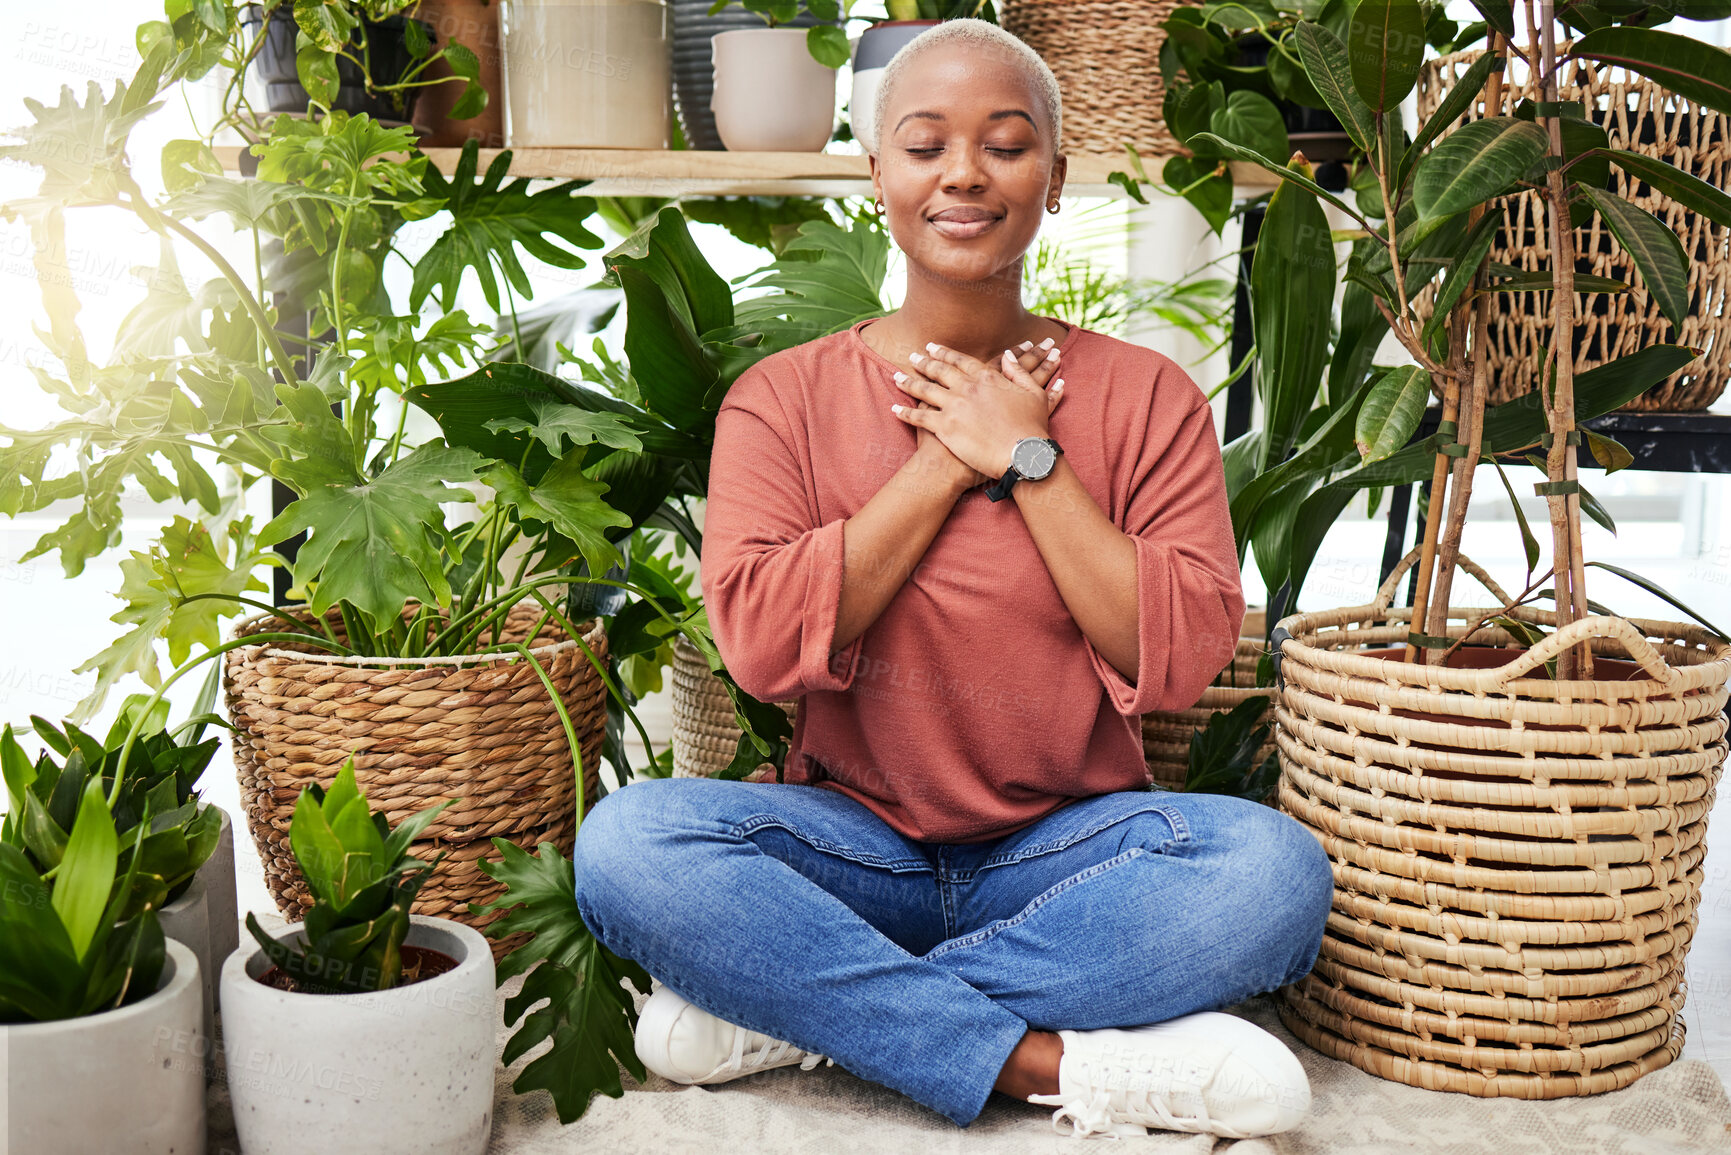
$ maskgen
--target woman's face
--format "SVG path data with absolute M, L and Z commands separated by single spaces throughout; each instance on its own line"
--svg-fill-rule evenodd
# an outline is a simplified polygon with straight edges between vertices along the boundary
M 974 46 L 953 45 L 926 50 L 901 71 L 887 105 L 877 155 L 872 158 L 874 190 L 884 204 L 889 231 L 910 262 L 928 275 L 957 282 L 979 282 L 1017 266 L 1034 240 L 1047 204 L 1057 198 L 1063 183 L 1065 160 L 1053 154 L 1052 127 L 1046 120 L 1034 81 L 1011 63 L 993 59 L 991 53 Z

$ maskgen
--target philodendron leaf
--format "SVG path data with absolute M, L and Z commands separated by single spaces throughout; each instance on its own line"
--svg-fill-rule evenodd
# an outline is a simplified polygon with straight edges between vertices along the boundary
M 1267 97 L 1249 90 L 1236 90 L 1229 94 L 1223 107 L 1213 112 L 1210 119 L 1210 128 L 1213 133 L 1270 157 L 1288 156 L 1291 151 L 1286 127 L 1280 111 Z
M 1425 45 L 1425 18 L 1415 0 L 1360 0 L 1352 15 L 1348 30 L 1347 51 L 1352 78 L 1360 98 L 1372 111 L 1385 112 L 1398 106 L 1415 85 Z
M 602 499 L 610 487 L 583 474 L 578 454 L 559 459 L 532 488 L 512 466 L 500 462 L 482 478 L 495 489 L 498 500 L 515 508 L 519 518 L 546 522 L 576 545 L 590 565 L 590 573 L 601 574 L 622 560 L 617 548 L 604 534 L 608 527 L 629 528 L 632 520 Z
M 634 1000 L 619 984 L 625 977 L 640 991 L 650 990 L 651 977 L 638 965 L 612 954 L 592 937 L 576 905 L 574 867 L 552 843 L 541 843 L 535 857 L 500 837 L 492 841 L 502 857 L 498 862 L 479 862 L 479 869 L 507 887 L 502 897 L 490 905 L 471 907 L 471 914 L 507 912 L 485 932 L 495 939 L 526 931 L 534 937 L 501 960 L 497 974 L 500 982 L 528 971 L 521 993 L 506 1002 L 505 1025 L 517 1027 L 502 1056 L 507 1066 L 538 1044 L 551 1038 L 552 1048 L 528 1064 L 513 1083 L 514 1091 L 548 1090 L 562 1124 L 579 1119 L 597 1092 L 617 1098 L 624 1095 L 617 1068 L 622 1064 L 641 1082 L 647 1074 L 636 1054 L 632 1033 L 636 1020 Z
M 1675 325 L 1681 325 L 1689 313 L 1688 257 L 1675 233 L 1650 213 L 1605 190 L 1583 187 L 1580 192 L 1595 208 L 1637 267 L 1648 290 L 1663 315 Z
M 573 450 L 596 442 L 611 447 L 640 453 L 643 447 L 640 439 L 620 417 L 610 413 L 587 410 L 548 396 L 533 396 L 527 399 L 534 414 L 533 419 L 511 416 L 487 420 L 484 425 L 487 430 L 497 432 L 528 432 L 556 456 L 566 453 L 567 443 Z
M 564 269 L 582 269 L 586 258 L 570 249 L 599 249 L 603 241 L 584 226 L 597 207 L 592 198 L 575 195 L 582 182 L 571 181 L 531 194 L 531 179 L 517 178 L 505 183 L 511 161 L 510 151 L 498 153 L 479 182 L 474 177 L 478 162 L 478 141 L 467 141 L 451 179 L 429 166 L 422 181 L 427 197 L 443 199 L 453 221 L 415 266 L 410 307 L 416 312 L 437 287 L 441 309 L 451 311 L 465 270 L 474 269 L 490 308 L 499 311 L 502 303 L 494 272 L 495 266 L 518 296 L 529 298 L 534 291 L 514 251 L 518 246 L 539 261 Z
M 1413 175 L 1413 198 L 1422 217 L 1443 219 L 1513 189 L 1515 182 L 1544 154 L 1548 142 L 1544 131 L 1535 124 L 1509 117 L 1487 117 L 1470 123 L 1450 134 L 1418 162 Z
M 1306 21 L 1295 26 L 1293 37 L 1310 80 L 1358 149 L 1368 154 L 1375 136 L 1374 114 L 1359 95 L 1354 85 L 1346 45 L 1324 26 Z
M 1371 390 L 1360 409 L 1355 429 L 1355 444 L 1362 460 L 1367 463 L 1382 460 L 1405 447 L 1422 418 L 1430 393 L 1430 375 L 1418 365 L 1406 365 L 1390 370 Z
M 476 452 L 434 444 L 422 447 L 363 484 L 325 485 L 309 492 L 260 531 L 261 544 L 275 544 L 305 529 L 310 533 L 296 560 L 296 581 L 304 587 L 316 581 L 310 608 L 318 614 L 345 600 L 378 622 L 394 619 L 408 601 L 445 604 L 451 595 L 439 550 L 439 531 L 445 522 L 440 503 L 474 501 L 474 494 L 447 485 L 472 480 L 486 462 Z

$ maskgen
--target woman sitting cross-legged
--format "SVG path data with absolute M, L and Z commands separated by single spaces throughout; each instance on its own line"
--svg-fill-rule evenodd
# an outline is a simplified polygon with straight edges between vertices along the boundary
M 637 782 L 604 798 L 584 823 L 575 848 L 578 908 L 598 939 L 657 978 L 637 1029 L 637 1052 L 650 1069 L 682 1083 L 717 1083 L 769 1067 L 830 1060 L 967 1126 L 995 1091 L 1049 1106 L 1071 1134 L 1145 1134 L 1145 1127 L 1243 1137 L 1290 1129 L 1309 1108 L 1309 1087 L 1299 1062 L 1273 1035 L 1220 1009 L 1304 976 L 1318 952 L 1333 885 L 1320 844 L 1292 818 L 1236 797 L 1150 791 L 1138 715 L 1188 707 L 1231 657 L 1245 610 L 1212 411 L 1190 377 L 1161 354 L 1027 312 L 1020 299 L 1021 265 L 1044 213 L 1057 211 L 1065 173 L 1057 82 L 1034 53 L 992 25 L 959 19 L 918 36 L 887 67 L 880 92 L 870 172 L 889 230 L 908 260 L 906 303 L 895 313 L 769 357 L 737 379 L 718 414 L 702 558 L 702 588 L 719 653 L 739 686 L 763 701 L 801 697 L 783 784 L 678 779 Z

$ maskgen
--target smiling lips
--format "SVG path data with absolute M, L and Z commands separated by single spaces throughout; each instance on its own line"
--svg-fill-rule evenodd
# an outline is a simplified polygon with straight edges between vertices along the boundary
M 1002 216 L 977 206 L 958 206 L 945 209 L 928 217 L 929 223 L 944 236 L 951 239 L 970 239 L 984 234 L 1002 220 Z

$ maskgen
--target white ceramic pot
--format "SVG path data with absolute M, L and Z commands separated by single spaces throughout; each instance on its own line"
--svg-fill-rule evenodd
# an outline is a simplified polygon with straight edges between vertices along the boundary
M 835 69 L 823 66 L 810 56 L 805 30 L 763 28 L 722 32 L 711 38 L 715 81 L 711 103 L 719 135 L 729 151 L 822 152 L 835 124 Z
M 876 152 L 874 115 L 876 99 L 884 70 L 897 51 L 914 38 L 940 22 L 935 20 L 887 21 L 875 24 L 863 33 L 856 44 L 853 58 L 851 92 L 848 108 L 851 128 L 854 136 L 868 152 Z
M 250 937 L 225 963 L 219 983 L 226 1069 L 238 1139 L 247 1155 L 350 1151 L 381 1155 L 483 1155 L 491 1130 L 496 1051 L 494 962 L 486 940 L 476 930 L 449 920 L 414 916 L 406 944 L 440 951 L 458 960 L 453 971 L 391 990 L 357 995 L 287 993 L 256 981 L 271 965 Z M 284 942 L 300 936 L 302 924 L 291 924 L 276 936 Z
M 203 1030 L 206 1038 L 214 1037 L 213 1026 L 216 1003 L 216 987 L 220 967 L 238 945 L 238 922 L 232 823 L 226 811 L 220 811 L 222 822 L 218 845 L 181 897 L 159 910 L 159 920 L 165 936 L 186 945 L 198 957 L 203 1008 Z
M 0 1151 L 61 1155 L 201 1155 L 205 1150 L 205 1068 L 208 1050 L 201 1026 L 198 961 L 187 947 L 171 939 L 157 992 L 139 1002 L 100 1014 L 60 1021 L 0 1026 L 0 1138 L 10 1142 Z
M 505 0 L 501 13 L 508 142 L 511 147 L 661 149 L 669 148 L 672 108 L 670 25 L 664 0 Z

